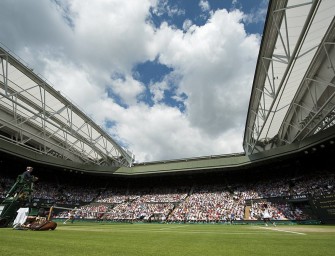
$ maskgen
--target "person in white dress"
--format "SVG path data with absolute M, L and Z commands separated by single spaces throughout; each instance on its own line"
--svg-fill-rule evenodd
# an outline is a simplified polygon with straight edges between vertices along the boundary
M 276 226 L 275 222 L 271 221 L 272 216 L 269 211 L 268 206 L 269 205 L 265 204 L 263 206 L 263 219 L 266 227 L 267 225 L 268 227 L 268 223 L 270 223 L 274 226 Z

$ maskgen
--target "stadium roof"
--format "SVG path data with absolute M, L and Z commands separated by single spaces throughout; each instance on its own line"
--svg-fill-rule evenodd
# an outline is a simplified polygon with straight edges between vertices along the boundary
M 270 1 L 269 7 L 254 79 L 252 92 L 250 100 L 243 145 L 245 152 L 249 155 L 296 142 L 301 141 L 310 136 L 326 129 L 334 125 L 335 91 L 334 75 L 335 53 L 334 47 L 335 29 L 334 23 L 335 1 L 331 0 L 309 1 L 289 0 L 287 1 Z
M 0 138 L 17 146 L 25 148 L 45 156 L 51 156 L 65 160 L 69 160 L 76 163 L 109 166 L 131 166 L 133 162 L 133 155 L 128 152 L 119 145 L 102 129 L 77 107 L 63 96 L 45 81 L 7 51 L 1 48 L 0 49 Z

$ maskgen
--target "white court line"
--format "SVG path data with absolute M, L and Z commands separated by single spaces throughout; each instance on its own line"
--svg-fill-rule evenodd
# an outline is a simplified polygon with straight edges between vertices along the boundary
M 305 235 L 307 234 L 293 231 L 283 230 L 276 228 L 263 227 L 259 227 L 259 228 L 267 230 L 271 230 L 280 232 L 284 232 L 289 233 L 301 235 Z
M 182 228 L 186 226 L 175 226 L 173 227 L 169 227 L 158 229 L 161 230 L 171 230 L 179 228 Z

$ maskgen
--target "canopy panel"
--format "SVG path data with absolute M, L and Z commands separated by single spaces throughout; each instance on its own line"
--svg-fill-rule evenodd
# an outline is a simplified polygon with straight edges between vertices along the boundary
M 312 1 L 290 0 L 286 1 L 270 1 L 260 52 L 258 59 L 248 113 L 244 138 L 244 149 L 247 154 L 251 154 L 299 141 L 328 127 L 332 126 L 329 121 L 333 116 L 333 106 L 335 102 L 332 93 L 334 86 L 334 27 L 335 1 L 330 0 Z M 326 125 L 321 124 L 328 120 Z

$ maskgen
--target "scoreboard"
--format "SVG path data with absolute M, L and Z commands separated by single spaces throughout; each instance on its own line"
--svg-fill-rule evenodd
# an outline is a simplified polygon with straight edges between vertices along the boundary
M 335 222 L 335 194 L 331 194 L 329 195 L 324 195 L 314 196 L 311 201 L 312 206 L 315 210 L 318 216 L 319 216 L 323 223 L 328 224 L 334 224 Z

